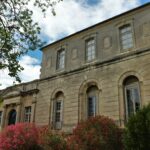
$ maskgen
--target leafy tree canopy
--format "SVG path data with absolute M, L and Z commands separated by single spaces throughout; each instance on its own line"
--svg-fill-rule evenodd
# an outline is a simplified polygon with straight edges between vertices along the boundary
M 6 67 L 9 71 L 9 75 L 12 77 L 15 77 L 16 81 L 22 82 L 21 81 L 17 73 L 24 69 L 20 66 L 18 58 L 29 50 L 34 50 L 42 46 L 43 44 L 39 36 L 40 34 L 40 28 L 37 23 L 33 21 L 32 17 L 33 11 L 28 8 L 29 2 L 33 2 L 34 6 L 40 8 L 43 13 L 45 14 L 46 10 L 50 7 L 54 16 L 55 15 L 54 6 L 54 5 L 63 0 L 0 0 L 0 69 L 6 69 Z

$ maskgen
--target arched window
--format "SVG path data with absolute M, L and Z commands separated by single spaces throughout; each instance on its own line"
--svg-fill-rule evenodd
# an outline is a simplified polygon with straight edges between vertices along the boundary
M 135 113 L 140 109 L 141 103 L 140 92 L 139 81 L 135 76 L 131 76 L 129 77 L 128 77 L 125 79 L 123 84 L 124 84 L 125 101 L 125 106 L 126 110 L 125 108 L 126 114 L 126 119 L 128 119 L 131 115 Z
M 61 129 L 62 127 L 62 123 L 63 119 L 62 115 L 63 117 L 63 106 L 64 94 L 62 92 L 58 92 L 55 97 L 53 107 L 53 118 L 54 128 L 57 129 Z
M 15 111 L 14 109 L 10 111 L 9 114 L 8 121 L 8 125 L 11 125 L 16 123 L 16 109 Z
M 96 115 L 98 112 L 98 90 L 97 86 L 92 86 L 88 88 L 86 94 L 87 92 L 87 117 L 89 117 L 96 116 Z

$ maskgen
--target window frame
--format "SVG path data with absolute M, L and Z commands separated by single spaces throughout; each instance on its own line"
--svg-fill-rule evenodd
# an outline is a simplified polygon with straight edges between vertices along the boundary
M 66 57 L 66 49 L 63 47 L 58 50 L 57 51 L 56 65 L 56 70 L 61 70 L 65 69 L 65 63 L 66 59 L 65 61 Z M 62 62 L 61 63 L 62 59 L 61 61 L 62 58 L 59 56 L 61 56 L 61 52 L 62 54 L 64 51 L 63 58 L 63 65 L 61 64 Z
M 95 117 L 97 112 L 96 103 L 97 105 L 97 100 L 96 95 L 92 96 L 88 96 L 87 101 L 87 114 L 88 118 L 91 117 Z M 90 105 L 89 107 L 89 102 L 90 98 L 92 101 L 92 108 L 90 108 L 89 109 Z M 90 110 L 91 109 L 93 110 L 93 112 L 89 112 Z M 93 115 L 89 115 L 92 113 L 93 113 Z
M 91 62 L 96 59 L 96 52 L 97 54 L 96 49 L 96 40 L 95 36 L 93 36 L 91 37 L 86 39 L 85 42 L 85 61 L 87 62 Z M 90 47 L 94 46 L 94 56 L 93 58 L 88 59 L 89 55 L 88 54 L 89 50 L 88 52 L 89 45 Z M 89 42 L 93 40 L 95 42 L 93 43 L 88 45 Z M 90 57 L 93 56 L 92 53 L 93 53 L 93 49 L 90 53 L 91 53 Z
M 53 117 L 54 129 L 59 130 L 63 129 L 62 128 L 63 118 L 63 100 L 59 99 L 57 99 L 54 101 L 53 112 Z M 57 102 L 61 102 L 61 109 L 57 111 L 56 109 L 57 105 Z M 56 118 L 56 114 L 59 113 L 60 113 L 60 121 L 56 121 L 57 119 Z
M 125 100 L 125 108 L 126 122 L 128 120 L 130 116 L 129 115 L 129 111 L 127 110 L 129 110 L 128 106 L 127 91 L 128 90 L 133 89 L 134 88 L 138 90 L 139 100 L 139 110 L 141 107 L 141 96 L 139 82 L 137 81 L 138 82 L 134 82 L 128 85 L 124 85 Z M 131 113 L 136 114 L 137 111 L 135 109 L 135 99 L 134 101 L 133 112 Z
M 28 106 L 24 107 L 24 122 L 28 122 L 29 124 L 31 122 L 32 110 L 32 106 Z M 26 108 L 27 109 L 30 108 L 30 112 L 26 112 Z
M 134 38 L 131 24 L 126 24 L 119 27 L 119 34 L 120 46 L 122 51 L 126 51 L 133 48 L 134 47 L 134 43 L 133 36 Z M 125 49 L 125 45 L 128 45 L 130 42 L 131 47 L 126 47 Z M 129 35 L 132 37 L 125 38 L 125 36 L 129 36 Z M 128 30 L 123 32 L 125 33 L 123 33 L 122 34 L 123 30 Z M 129 27 L 130 29 L 131 30 L 128 29 Z M 129 41 L 129 42 L 126 41 L 130 40 Z
M 0 127 L 2 125 L 2 121 L 3 111 L 0 111 Z
M 136 40 L 135 31 L 134 22 L 134 18 L 128 18 L 130 19 L 121 20 L 121 21 L 116 23 L 115 26 L 115 28 L 117 33 L 116 37 L 117 36 L 116 48 L 118 48 L 119 55 L 120 53 L 122 55 L 127 53 L 135 49 L 136 47 Z M 120 28 L 126 25 L 130 25 L 131 27 L 132 34 L 133 40 L 133 47 L 125 50 L 124 51 L 121 47 L 120 39 L 119 28 Z
M 62 120 L 62 100 L 56 100 L 55 105 L 55 123 L 63 121 Z M 58 117 L 60 117 L 58 122 L 57 119 L 57 113 L 60 113 L 60 116 Z M 60 109 L 57 109 L 57 103 L 60 103 Z
M 100 104 L 99 99 L 99 89 L 97 85 L 90 85 L 90 87 L 89 85 L 87 89 L 86 87 L 86 94 L 85 98 L 86 98 L 85 102 L 84 106 L 85 105 L 84 109 L 86 109 L 85 112 L 86 115 L 85 116 L 86 119 L 90 117 L 94 117 L 99 114 L 99 108 L 100 110 L 99 106 L 99 102 Z M 90 105 L 94 108 L 89 108 L 89 101 L 91 97 L 92 99 L 92 105 Z M 93 110 L 93 115 L 88 115 L 90 114 L 89 110 Z
M 9 112 L 8 114 L 8 118 L 7 122 L 8 120 L 7 124 L 9 125 L 16 124 L 17 120 L 17 113 L 16 109 L 12 108 Z

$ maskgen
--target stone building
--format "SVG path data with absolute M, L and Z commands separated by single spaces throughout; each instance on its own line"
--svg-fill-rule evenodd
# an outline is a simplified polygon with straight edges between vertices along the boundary
M 1 96 L 0 109 L 0 124 L 1 128 L 17 122 L 34 122 L 39 125 L 46 125 L 51 124 L 53 128 L 68 132 L 79 122 L 86 119 L 91 116 L 100 115 L 104 115 L 114 119 L 118 125 L 123 126 L 130 115 L 134 113 L 144 105 L 147 105 L 150 101 L 150 2 L 144 5 L 114 17 L 99 23 L 48 45 L 42 48 L 43 54 L 40 79 L 10 87 L 0 91 Z

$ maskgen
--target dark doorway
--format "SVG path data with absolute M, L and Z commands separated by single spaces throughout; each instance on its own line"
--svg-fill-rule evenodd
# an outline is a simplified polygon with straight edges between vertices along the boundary
M 10 125 L 15 124 L 16 120 L 16 109 L 15 111 L 14 109 L 10 111 L 8 121 L 8 125 Z

